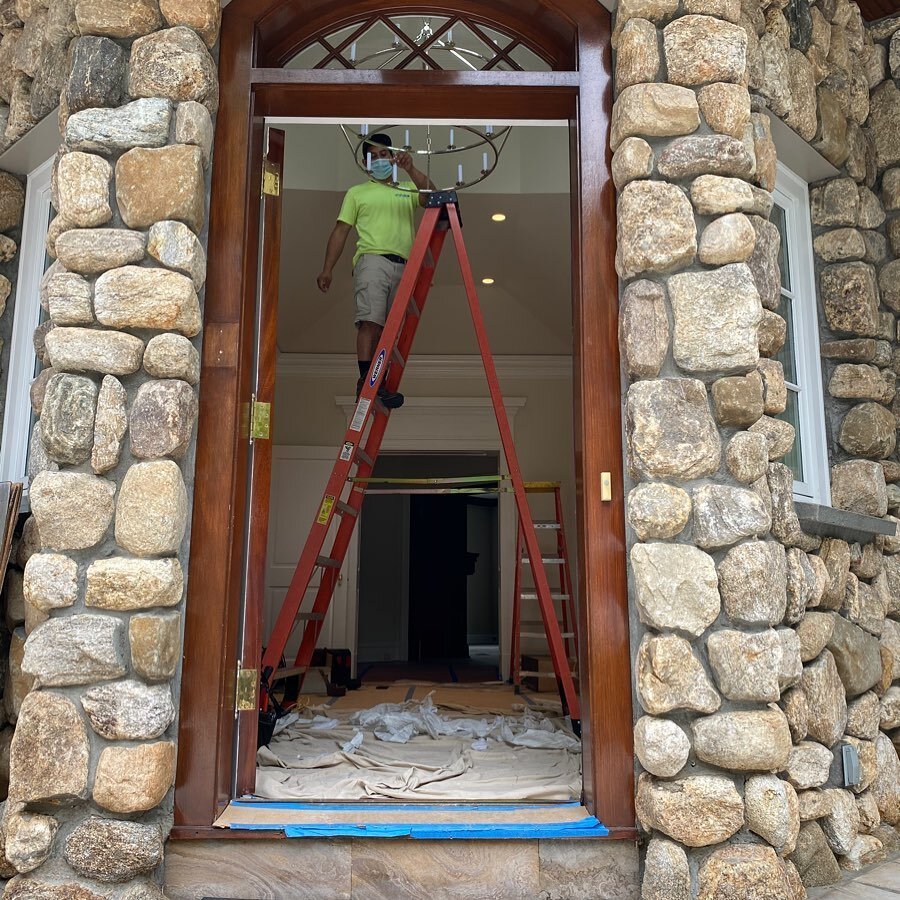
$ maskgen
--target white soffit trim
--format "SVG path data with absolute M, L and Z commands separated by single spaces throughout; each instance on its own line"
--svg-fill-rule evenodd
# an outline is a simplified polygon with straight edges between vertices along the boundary
M 48 159 L 55 156 L 61 143 L 61 138 L 57 108 L 43 118 L 24 135 L 0 155 L 0 169 L 20 175 L 26 175 L 32 172 Z
M 773 113 L 767 110 L 771 126 L 772 137 L 775 144 L 778 161 L 810 185 L 824 179 L 836 177 L 841 173 L 810 145 Z
M 278 377 L 331 378 L 342 378 L 350 374 L 357 374 L 356 357 L 350 354 L 278 353 L 276 372 Z M 542 356 L 520 355 L 504 355 L 493 357 L 500 379 L 570 380 L 572 376 L 572 360 L 570 356 L 550 355 Z M 406 372 L 408 377 L 420 379 L 484 379 L 485 375 L 481 358 L 477 355 L 421 355 L 410 358 Z

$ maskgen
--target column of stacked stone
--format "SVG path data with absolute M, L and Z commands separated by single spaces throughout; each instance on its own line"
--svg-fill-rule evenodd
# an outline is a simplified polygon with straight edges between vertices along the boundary
M 164 838 L 171 823 L 171 792 L 175 770 L 175 717 L 181 643 L 187 530 L 199 372 L 200 299 L 206 274 L 203 234 L 217 87 L 216 65 L 209 51 L 218 38 L 219 6 L 212 0 L 75 0 L 78 34 L 60 110 L 64 141 L 56 162 L 48 252 L 56 259 L 41 282 L 41 302 L 50 317 L 40 336 L 42 370 L 31 392 L 38 420 L 32 440 L 32 514 L 22 546 L 24 626 L 17 636 L 18 716 L 10 753 L 10 789 L 0 828 L 6 877 L 18 873 L 4 897 L 161 897 L 151 878 L 162 862 Z
M 638 820 L 650 835 L 645 860 L 645 898 L 803 897 L 801 878 L 814 882 L 818 865 L 835 881 L 839 864 L 856 868 L 896 838 L 899 764 L 892 743 L 878 728 L 881 706 L 877 691 L 891 682 L 890 629 L 882 641 L 859 625 L 859 596 L 882 595 L 890 588 L 873 570 L 881 545 L 862 548 L 804 533 L 794 509 L 792 472 L 781 461 L 794 445 L 794 428 L 781 418 L 787 398 L 782 367 L 775 357 L 785 341 L 786 323 L 780 316 L 779 234 L 770 221 L 776 155 L 763 105 L 773 106 L 779 48 L 788 57 L 790 27 L 779 2 L 763 9 L 757 0 L 626 0 L 619 7 L 615 32 L 617 96 L 612 119 L 613 177 L 619 192 L 617 265 L 622 284 L 620 340 L 627 379 L 626 435 L 629 470 L 634 481 L 627 498 L 631 570 L 637 619 L 636 694 L 642 713 L 635 727 Z M 863 763 L 863 782 L 851 791 L 841 789 L 840 747 L 855 743 Z M 796 111 L 787 67 L 783 69 L 781 115 Z M 814 105 L 811 138 L 828 133 Z M 748 89 L 763 68 L 767 97 Z

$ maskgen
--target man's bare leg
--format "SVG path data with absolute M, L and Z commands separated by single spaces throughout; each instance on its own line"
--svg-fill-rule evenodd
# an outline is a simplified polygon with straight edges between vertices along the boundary
M 367 321 L 363 321 L 359 323 L 357 331 L 357 356 L 359 362 L 371 362 L 376 348 L 382 332 L 382 326 L 374 322 Z

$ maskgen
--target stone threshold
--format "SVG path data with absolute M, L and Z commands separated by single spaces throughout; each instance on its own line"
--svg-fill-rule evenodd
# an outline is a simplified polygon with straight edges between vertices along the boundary
M 868 542 L 878 535 L 894 536 L 896 532 L 896 524 L 884 519 L 812 503 L 800 502 L 795 501 L 795 508 L 803 531 L 823 536 L 839 538 L 851 542 Z

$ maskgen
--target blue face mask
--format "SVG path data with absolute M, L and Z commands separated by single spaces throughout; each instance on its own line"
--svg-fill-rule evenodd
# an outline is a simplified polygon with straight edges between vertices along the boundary
M 388 158 L 378 158 L 371 161 L 371 172 L 374 178 L 380 181 L 385 180 L 391 176 L 393 169 L 393 164 Z

